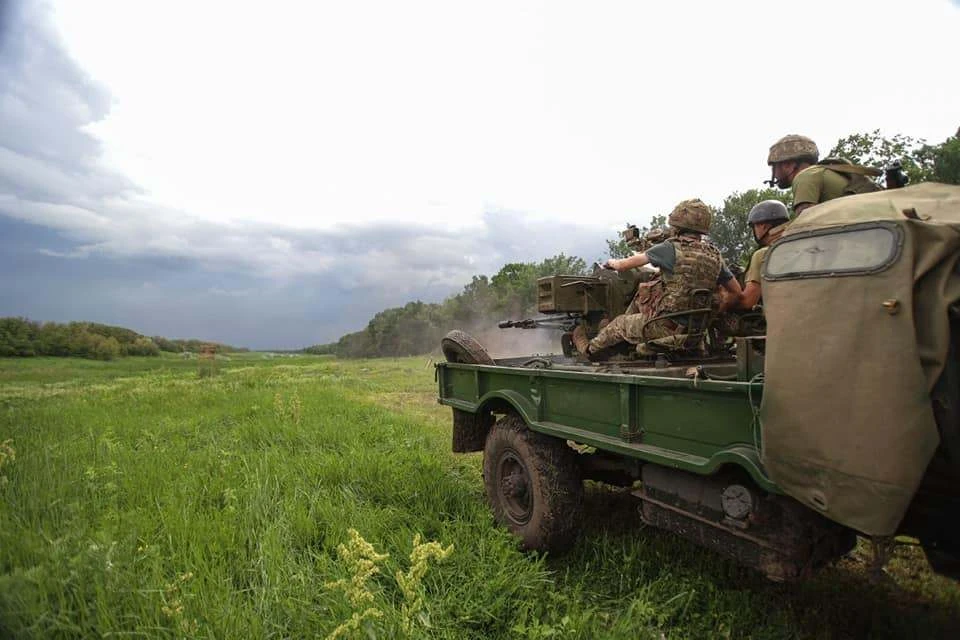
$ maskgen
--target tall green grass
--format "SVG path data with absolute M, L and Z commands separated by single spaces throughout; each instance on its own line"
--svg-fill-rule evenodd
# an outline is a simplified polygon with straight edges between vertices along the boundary
M 948 637 L 960 631 L 960 588 L 930 574 L 916 551 L 901 552 L 892 565 L 890 583 L 872 584 L 863 573 L 863 560 L 853 557 L 804 585 L 771 585 L 751 572 L 667 534 L 643 527 L 630 495 L 591 486 L 588 523 L 572 553 L 554 558 L 521 553 L 510 535 L 494 526 L 483 498 L 479 455 L 455 456 L 449 452 L 449 409 L 436 405 L 432 366 L 422 358 L 346 362 L 314 357 L 267 360 L 252 354 L 219 363 L 217 376 L 199 377 L 197 361 L 129 359 L 108 363 L 68 360 L 0 361 L 0 443 L 7 440 L 16 457 L 0 463 L 0 637 L 187 637 L 210 638 L 324 637 L 366 609 L 376 610 L 345 637 L 499 638 L 824 637 Z M 352 528 L 383 557 L 366 581 L 367 602 L 350 601 L 342 585 L 358 572 L 339 548 L 349 542 Z M 398 575 L 410 575 L 415 538 L 453 548 L 445 559 L 430 558 L 413 594 Z

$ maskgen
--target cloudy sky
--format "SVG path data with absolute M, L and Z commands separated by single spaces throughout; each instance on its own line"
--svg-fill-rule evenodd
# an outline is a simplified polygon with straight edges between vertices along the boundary
M 761 187 L 768 145 L 785 133 L 805 133 L 827 150 L 841 135 L 878 129 L 939 142 L 960 127 L 960 84 L 956 83 L 960 0 L 769 2 L 501 1 L 204 2 L 95 0 L 53 2 L 0 0 L 0 314 L 58 321 L 85 319 L 126 326 L 147 334 L 212 339 L 258 348 L 290 348 L 331 341 L 363 327 L 375 312 L 416 299 L 437 302 L 462 289 L 473 274 L 494 274 L 506 261 L 536 261 L 561 252 L 597 260 L 625 221 L 641 224 L 687 197 L 718 203 L 732 191 Z

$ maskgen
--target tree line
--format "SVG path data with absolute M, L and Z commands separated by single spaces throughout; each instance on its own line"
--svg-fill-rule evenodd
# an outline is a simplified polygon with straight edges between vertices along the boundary
M 493 276 L 475 275 L 462 291 L 439 303 L 413 302 L 377 313 L 363 330 L 345 335 L 334 343 L 313 346 L 303 350 L 309 353 L 330 354 L 350 358 L 391 357 L 427 353 L 436 349 L 443 335 L 453 328 L 474 331 L 492 328 L 498 320 L 536 315 L 536 281 L 539 277 L 556 274 L 586 275 L 587 268 L 584 259 L 561 254 L 536 263 L 509 263 Z M 889 138 L 882 136 L 879 131 L 853 134 L 843 138 L 826 154 L 830 157 L 841 157 L 857 164 L 883 168 L 898 159 L 911 184 L 928 181 L 960 185 L 960 129 L 957 133 L 940 144 L 930 145 L 923 140 L 899 134 Z M 727 264 L 733 267 L 745 267 L 756 243 L 747 224 L 747 215 L 755 204 L 768 199 L 777 199 L 789 204 L 790 192 L 773 189 L 749 189 L 730 193 L 719 206 L 713 206 L 714 216 L 710 237 L 720 250 Z M 612 257 L 624 257 L 633 253 L 623 239 L 607 240 L 607 253 Z M 644 230 L 666 226 L 666 215 L 656 215 Z
M 444 334 L 454 328 L 475 331 L 493 326 L 500 320 L 532 315 L 536 307 L 536 281 L 539 277 L 556 274 L 587 274 L 587 265 L 583 259 L 560 254 L 536 263 L 509 263 L 493 276 L 475 275 L 461 292 L 439 303 L 411 302 L 402 307 L 387 309 L 376 314 L 363 330 L 345 335 L 336 342 L 308 347 L 304 352 L 316 354 L 331 354 L 348 358 L 395 357 L 426 353 L 436 348 Z
M 0 357 L 22 357 L 45 356 L 77 357 L 108 361 L 121 356 L 158 356 L 163 352 L 200 352 L 209 349 L 219 353 L 243 351 L 247 350 L 226 345 L 193 339 L 169 339 L 157 336 L 148 337 L 126 328 L 89 322 L 76 322 L 64 323 L 48 322 L 42 323 L 19 317 L 0 318 Z

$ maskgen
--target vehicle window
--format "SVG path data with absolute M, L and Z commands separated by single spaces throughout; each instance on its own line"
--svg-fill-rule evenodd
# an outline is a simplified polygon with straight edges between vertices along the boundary
M 896 227 L 873 226 L 804 234 L 786 239 L 772 247 L 766 259 L 764 275 L 771 279 L 825 275 L 847 275 L 881 270 L 893 262 L 899 252 L 900 243 L 899 232 Z

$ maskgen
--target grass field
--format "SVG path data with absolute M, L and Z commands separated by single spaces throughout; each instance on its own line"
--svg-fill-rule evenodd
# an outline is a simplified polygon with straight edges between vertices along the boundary
M 450 410 L 435 402 L 433 368 L 425 358 L 349 361 L 312 357 L 269 359 L 249 354 L 218 362 L 218 374 L 200 377 L 197 360 L 130 358 L 107 363 L 68 359 L 0 359 L 0 474 L 0 637 L 295 638 L 307 637 L 528 638 L 960 638 L 960 586 L 931 574 L 918 548 L 899 548 L 884 582 L 868 581 L 863 548 L 803 585 L 778 585 L 670 535 L 643 526 L 630 496 L 591 486 L 588 523 L 572 552 L 558 558 L 523 554 L 509 535 L 493 525 L 483 496 L 479 454 L 450 454 Z

